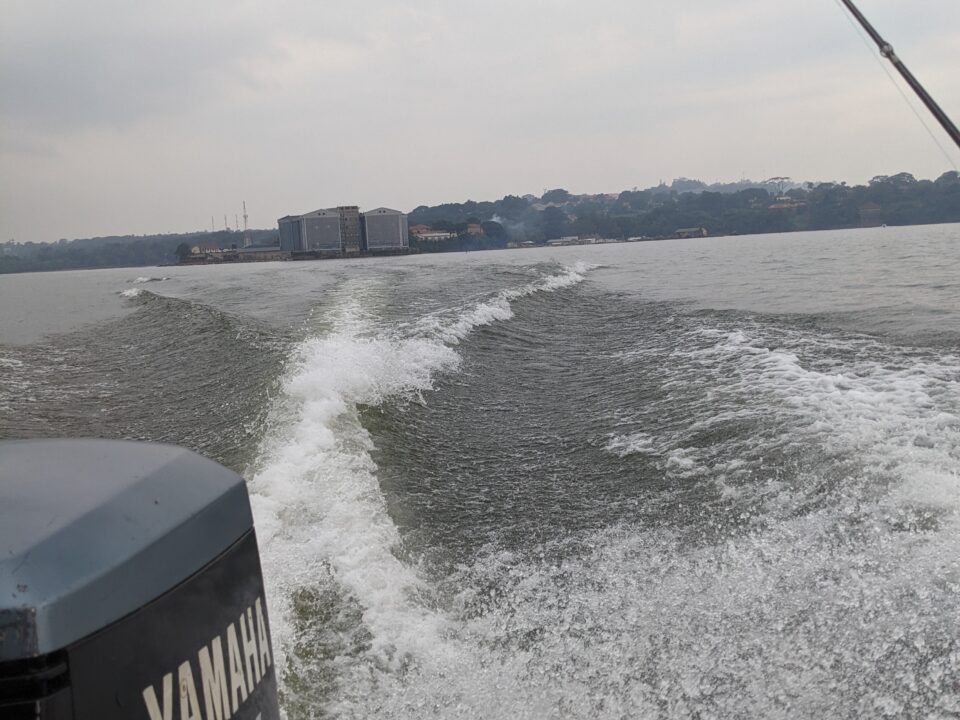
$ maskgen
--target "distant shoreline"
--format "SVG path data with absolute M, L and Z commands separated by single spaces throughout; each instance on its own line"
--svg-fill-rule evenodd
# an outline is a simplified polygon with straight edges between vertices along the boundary
M 4 270 L 0 271 L 0 278 L 4 275 L 21 275 L 31 273 L 61 272 L 87 270 L 100 270 L 169 267 L 180 267 L 220 265 L 231 266 L 253 264 L 249 262 L 175 263 L 161 263 L 50 268 L 42 268 L 16 271 Z M 706 241 L 736 238 L 807 233 L 869 231 L 895 230 L 899 228 L 930 227 L 960 225 L 960 221 L 943 223 L 923 223 L 907 225 L 891 225 L 867 228 L 835 228 L 812 230 L 799 230 L 783 232 L 774 232 L 715 235 L 699 238 Z M 599 242 L 581 242 L 566 244 L 553 244 L 543 243 L 514 247 L 489 248 L 488 250 L 507 250 L 551 249 L 566 247 L 586 247 L 690 239 L 665 236 L 624 239 L 609 239 Z M 343 260 L 374 259 L 382 257 L 430 256 L 428 255 L 473 252 L 483 252 L 487 250 L 440 250 L 432 252 L 425 251 L 404 253 L 381 253 L 345 256 L 329 256 L 313 258 L 302 258 L 286 260 L 274 260 L 269 262 L 299 263 L 315 260 Z

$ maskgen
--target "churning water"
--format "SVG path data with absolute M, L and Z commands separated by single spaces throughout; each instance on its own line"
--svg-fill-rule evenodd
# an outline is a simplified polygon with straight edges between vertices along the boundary
M 233 467 L 248 477 L 264 564 L 287 717 L 532 717 L 960 717 L 960 227 L 942 226 L 353 261 L 67 273 L 0 280 L 2 301 L 18 307 L 0 320 L 0 438 L 81 434 L 183 443 Z M 54 291 L 66 299 L 61 315 L 41 299 Z

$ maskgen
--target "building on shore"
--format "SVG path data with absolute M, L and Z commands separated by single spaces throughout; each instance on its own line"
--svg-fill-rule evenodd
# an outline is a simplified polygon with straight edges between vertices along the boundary
M 217 243 L 201 243 L 191 248 L 191 253 L 195 255 L 218 252 L 221 251 Z
M 291 254 L 275 246 L 266 247 L 248 246 L 235 250 L 240 262 L 262 262 L 290 260 Z
M 772 210 L 787 211 L 794 211 L 805 208 L 807 204 L 805 201 L 785 195 L 782 195 L 775 198 L 773 203 L 768 206 L 768 209 Z
M 302 251 L 303 246 L 302 241 L 302 229 L 301 216 L 287 216 L 278 219 L 280 246 L 281 250 L 288 252 L 297 252 Z
M 458 237 L 457 233 L 444 231 L 433 231 L 429 232 L 421 233 L 416 236 L 420 241 L 437 242 L 450 239 L 454 239 Z
M 681 239 L 688 238 L 699 238 L 708 237 L 708 232 L 705 228 L 699 227 L 694 228 L 682 228 L 675 231 L 675 238 Z
M 359 211 L 356 206 L 320 209 L 298 216 L 286 216 L 278 220 L 281 249 L 290 252 L 311 252 L 323 254 L 359 254 L 361 248 Z
M 361 218 L 358 206 L 341 206 L 336 209 L 339 214 L 341 239 L 341 249 L 343 254 L 352 255 L 360 254 L 363 249 L 363 243 L 361 225 Z
M 280 246 L 283 251 L 294 253 L 311 253 L 321 255 L 358 255 L 369 250 L 393 250 L 408 247 L 407 224 L 406 214 L 383 207 L 361 215 L 358 206 L 340 206 L 335 208 L 324 208 L 301 215 L 291 215 L 278 219 Z M 374 240 L 368 247 L 367 238 L 368 215 L 372 220 L 370 225 Z
M 204 250 L 198 250 L 196 246 L 189 254 L 179 258 L 179 265 L 197 265 L 281 261 L 291 259 L 291 253 L 275 246 L 261 247 L 253 246 L 242 248 L 221 249 L 215 246 L 209 246 Z
M 362 213 L 362 226 L 363 246 L 365 251 L 374 252 L 381 250 L 393 250 L 409 247 L 409 239 L 406 215 L 400 211 L 382 207 Z
M 302 245 L 301 250 L 306 251 L 340 253 L 343 249 L 340 215 L 338 209 L 320 209 L 303 215 L 300 220 L 302 236 Z
M 423 224 L 417 224 L 409 228 L 409 234 L 418 240 L 422 241 L 433 242 L 456 238 L 457 234 L 453 232 L 437 230 L 432 229 L 431 227 Z

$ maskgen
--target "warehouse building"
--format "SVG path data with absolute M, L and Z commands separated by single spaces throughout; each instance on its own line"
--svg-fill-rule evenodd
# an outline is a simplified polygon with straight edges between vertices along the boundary
M 380 208 L 361 214 L 357 206 L 341 206 L 336 208 L 327 208 L 296 216 L 286 216 L 278 220 L 281 250 L 294 253 L 307 252 L 325 254 L 354 255 L 369 251 L 397 250 L 408 247 L 407 220 L 405 213 L 387 208 Z
M 340 212 L 336 209 L 321 209 L 302 215 L 300 221 L 302 226 L 303 250 L 317 252 L 339 253 L 343 251 Z
M 300 216 L 286 216 L 278 220 L 280 243 L 281 250 L 288 252 L 299 252 L 303 250 Z
M 382 207 L 363 213 L 363 233 L 365 250 L 373 252 L 380 250 L 394 250 L 409 247 L 407 216 L 399 211 Z
M 335 209 L 321 209 L 299 216 L 287 216 L 278 220 L 281 250 L 292 252 L 302 252 L 307 251 L 331 253 L 341 253 L 342 247 L 339 212 Z

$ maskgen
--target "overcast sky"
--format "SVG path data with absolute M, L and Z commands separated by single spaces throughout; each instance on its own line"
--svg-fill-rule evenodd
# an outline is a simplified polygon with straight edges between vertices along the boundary
M 712 181 L 775 176 L 857 182 L 902 170 L 932 178 L 951 168 L 832 0 L 597 0 L 583 2 L 516 0 L 428 1 L 250 0 L 173 2 L 0 0 L 0 240 L 42 241 L 95 235 L 190 231 L 234 221 L 246 199 L 252 227 L 273 227 L 277 217 L 343 203 L 411 209 L 419 204 L 488 199 L 564 186 L 573 192 L 613 192 L 683 176 Z M 960 121 L 960 0 L 860 0 L 860 7 L 954 119 Z M 936 134 L 958 165 L 960 157 L 937 127 Z

